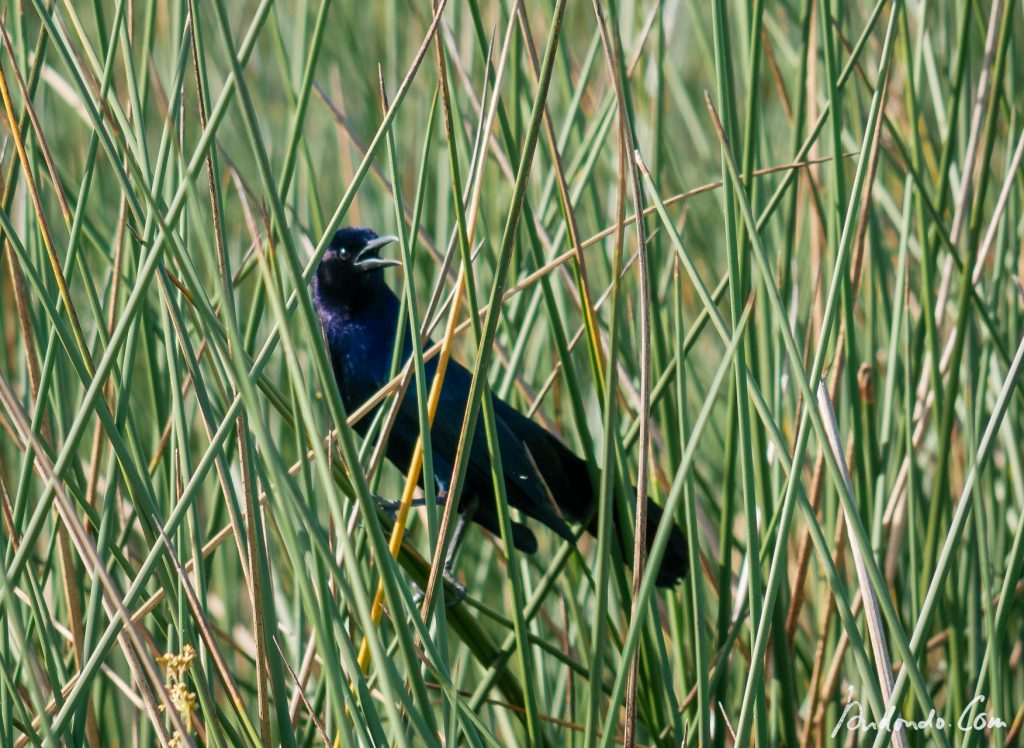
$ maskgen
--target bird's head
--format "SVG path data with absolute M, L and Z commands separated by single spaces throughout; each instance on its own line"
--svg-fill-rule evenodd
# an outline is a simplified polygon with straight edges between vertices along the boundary
M 372 279 L 376 280 L 380 270 L 387 267 L 400 265 L 400 261 L 381 258 L 379 254 L 381 248 L 389 243 L 397 241 L 397 237 L 389 235 L 379 236 L 372 230 L 364 228 L 345 227 L 336 231 L 329 246 L 324 253 L 317 271 L 317 277 L 321 286 L 334 290 L 341 291 L 364 285 Z

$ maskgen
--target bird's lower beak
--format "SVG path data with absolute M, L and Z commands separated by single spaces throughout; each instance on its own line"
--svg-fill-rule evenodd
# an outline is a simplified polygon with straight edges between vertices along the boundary
M 364 271 L 379 269 L 386 267 L 401 265 L 400 261 L 391 259 L 383 259 L 379 257 L 379 252 L 381 248 L 391 243 L 398 241 L 398 237 L 391 235 L 385 235 L 377 238 L 367 243 L 359 253 L 354 263 L 355 266 Z

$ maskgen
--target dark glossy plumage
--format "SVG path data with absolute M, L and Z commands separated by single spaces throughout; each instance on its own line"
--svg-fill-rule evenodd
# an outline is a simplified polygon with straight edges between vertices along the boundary
M 380 269 L 395 262 L 376 257 L 385 240 L 368 229 L 345 228 L 337 231 L 316 272 L 312 285 L 314 304 L 322 322 L 337 383 L 346 409 L 352 412 L 388 382 L 399 316 L 399 300 L 386 284 Z M 572 542 L 576 537 L 566 520 L 585 521 L 597 494 L 584 461 L 574 454 L 558 438 L 497 397 L 493 397 L 508 503 Z M 439 494 L 447 491 L 471 382 L 471 372 L 452 360 L 444 379 L 441 396 L 431 429 L 432 458 Z M 471 520 L 499 534 L 489 455 L 482 423 L 478 424 L 474 437 L 459 508 L 477 504 Z M 401 404 L 387 444 L 386 457 L 403 472 L 407 469 L 420 431 L 415 390 L 410 388 Z M 688 572 L 687 540 L 675 525 L 656 583 L 671 586 Z M 512 523 L 515 546 L 530 554 L 537 550 L 536 536 L 524 523 Z M 663 512 L 649 501 L 648 544 L 652 541 Z M 436 358 L 425 363 L 427 378 L 432 383 L 437 364 Z M 410 339 L 404 330 L 404 357 L 410 356 Z M 364 417 L 356 427 L 363 434 L 371 419 Z M 588 530 L 596 531 L 596 517 Z

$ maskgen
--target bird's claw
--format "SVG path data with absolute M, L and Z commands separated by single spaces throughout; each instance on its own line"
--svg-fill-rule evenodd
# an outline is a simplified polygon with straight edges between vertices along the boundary
M 452 570 L 455 553 L 465 525 L 465 518 L 460 516 L 458 526 L 449 551 L 447 559 L 442 571 L 442 578 L 450 587 L 453 593 L 451 598 L 445 600 L 445 606 L 449 608 L 459 605 L 467 595 L 467 588 L 457 579 Z M 394 522 L 401 505 L 400 501 L 387 499 L 374 493 L 373 497 L 382 511 Z M 410 580 L 413 591 L 413 599 L 416 605 L 420 605 L 425 597 L 423 589 Z M 436 500 L 438 505 L 443 505 L 447 498 L 447 491 L 437 491 Z M 411 502 L 411 506 L 421 506 L 426 502 L 421 498 Z
M 457 606 L 463 601 L 467 594 L 467 589 L 455 576 L 453 572 L 449 569 L 443 569 L 443 579 L 450 585 L 455 595 L 450 599 L 445 599 L 445 608 L 451 608 Z
M 378 495 L 374 495 L 374 498 L 380 508 L 389 518 L 393 522 L 395 521 L 398 510 L 400 507 L 400 502 L 396 500 L 390 500 Z
M 388 499 L 374 493 L 373 497 L 380 508 L 389 518 L 391 521 L 395 521 L 397 513 L 401 506 L 401 501 Z M 409 505 L 411 509 L 425 506 L 426 502 L 424 498 L 418 498 L 412 500 Z M 435 502 L 439 506 L 443 506 L 447 496 L 447 492 L 443 491 L 437 493 Z
M 454 593 L 451 599 L 445 599 L 445 608 L 451 608 L 457 606 L 463 601 L 467 594 L 466 588 L 451 572 L 447 570 L 443 572 L 443 578 L 450 586 Z M 409 580 L 410 585 L 413 593 L 412 597 L 414 605 L 420 606 L 425 598 L 425 592 L 416 582 Z

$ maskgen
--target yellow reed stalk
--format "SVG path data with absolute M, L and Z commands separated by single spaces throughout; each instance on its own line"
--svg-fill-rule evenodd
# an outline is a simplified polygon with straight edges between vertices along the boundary
M 449 361 L 457 326 L 457 320 L 461 305 L 465 282 L 465 266 L 460 271 L 455 292 L 435 375 L 428 398 L 427 411 L 428 423 L 432 424 L 441 392 L 444 376 Z M 417 441 L 409 468 L 389 543 L 389 550 L 393 558 L 397 558 L 404 536 L 407 525 L 407 520 L 422 467 L 423 459 L 422 434 Z M 384 590 L 382 579 L 378 584 L 371 611 L 371 619 L 374 625 L 379 624 L 383 611 Z M 364 634 L 358 656 L 358 662 L 363 672 L 367 671 L 371 656 L 367 639 Z

